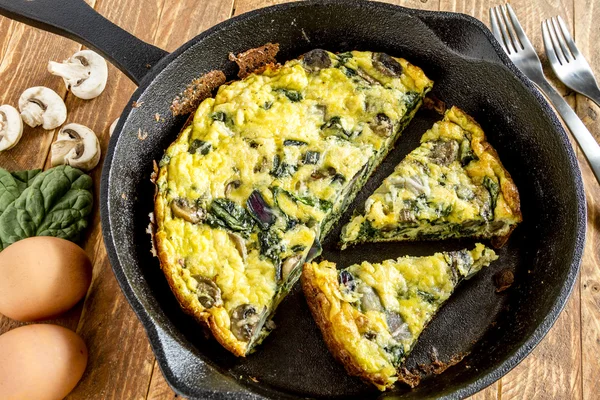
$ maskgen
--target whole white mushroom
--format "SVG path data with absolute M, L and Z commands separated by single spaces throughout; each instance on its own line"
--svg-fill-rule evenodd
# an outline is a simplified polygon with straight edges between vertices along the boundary
M 91 170 L 98 164 L 101 153 L 100 145 L 96 134 L 89 128 L 83 125 L 74 123 L 71 123 L 64 126 L 59 132 L 56 140 L 51 147 L 51 162 L 52 166 L 63 165 L 67 165 L 87 171 Z
M 18 103 L 22 118 L 25 123 L 31 127 L 42 125 L 44 129 L 49 130 L 53 129 L 61 125 L 65 122 L 67 115 L 67 110 L 63 99 L 55 92 L 47 87 L 37 86 L 25 90 L 19 99 Z
M 63 78 L 67 89 L 71 91 L 77 97 L 83 99 L 91 99 L 97 97 L 102 93 L 106 85 L 108 76 L 108 68 L 105 59 L 95 52 L 91 50 L 83 50 L 76 53 L 68 59 L 60 63 L 52 61 L 48 62 L 48 70 L 51 74 L 59 76 Z
M 9 105 L 2 105 L 0 108 L 0 152 L 11 148 L 15 146 L 21 138 L 23 130 L 23 123 L 18 111 L 13 107 Z

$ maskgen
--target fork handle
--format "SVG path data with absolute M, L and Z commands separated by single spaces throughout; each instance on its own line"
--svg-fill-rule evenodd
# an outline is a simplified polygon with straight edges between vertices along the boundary
M 545 78 L 533 81 L 544 93 L 555 107 L 576 140 L 583 152 L 590 165 L 598 183 L 600 184 L 600 147 L 590 132 L 570 106 L 564 99 L 550 84 Z

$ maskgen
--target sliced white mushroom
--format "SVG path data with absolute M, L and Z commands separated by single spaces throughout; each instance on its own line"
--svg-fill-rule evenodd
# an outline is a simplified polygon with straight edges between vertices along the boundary
M 91 99 L 100 95 L 104 89 L 106 85 L 108 74 L 107 64 L 104 58 L 92 50 L 83 50 L 76 53 L 62 63 L 51 61 L 48 64 L 48 71 L 52 74 L 62 77 L 68 90 L 81 99 Z
M 61 125 L 65 122 L 67 115 L 67 110 L 63 100 L 56 92 L 46 87 L 39 86 L 30 88 L 24 91 L 20 98 L 18 103 L 22 118 L 25 123 L 31 127 L 42 125 L 44 129 L 49 130 L 53 129 Z
M 109 130 L 109 136 L 113 136 L 112 135 L 119 121 L 119 118 L 118 118 L 113 121 L 114 122 L 110 125 Z
M 58 134 L 57 140 L 51 145 L 51 162 L 52 166 L 63 165 L 69 165 L 87 171 L 91 170 L 98 164 L 101 153 L 100 145 L 96 135 L 92 130 L 85 126 L 75 123 L 71 123 L 64 126 Z
M 21 138 L 23 130 L 23 126 L 21 118 L 18 111 L 13 107 L 9 105 L 2 105 L 0 108 L 0 151 L 7 150 L 15 146 Z

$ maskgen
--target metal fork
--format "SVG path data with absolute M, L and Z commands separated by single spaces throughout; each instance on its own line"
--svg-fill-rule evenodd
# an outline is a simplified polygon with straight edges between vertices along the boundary
M 524 32 L 511 6 L 507 3 L 506 5 L 497 6 L 490 9 L 490 17 L 493 33 L 512 61 L 529 79 L 535 83 L 552 103 L 577 141 L 589 163 L 599 184 L 600 182 L 600 147 L 586 127 L 564 99 L 551 85 L 546 79 L 543 73 L 541 63 L 531 43 Z
M 561 81 L 567 86 L 573 90 L 580 93 L 594 101 L 600 107 L 600 89 L 591 68 L 584 57 L 579 51 L 568 30 L 562 18 L 558 16 L 543 21 L 542 26 L 542 31 L 544 44 L 547 56 L 554 72 Z

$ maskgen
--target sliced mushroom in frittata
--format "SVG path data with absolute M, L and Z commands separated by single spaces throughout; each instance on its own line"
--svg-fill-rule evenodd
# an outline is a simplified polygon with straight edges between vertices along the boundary
M 435 254 L 429 257 L 404 257 L 375 264 L 366 261 L 338 271 L 335 264 L 327 261 L 304 264 L 302 282 L 304 293 L 314 318 L 322 333 L 328 347 L 336 359 L 343 364 L 349 374 L 359 377 L 383 390 L 392 386 L 397 380 L 400 367 L 413 348 L 424 329 L 462 280 L 469 278 L 498 258 L 493 251 L 478 243 L 474 249 Z
M 409 154 L 397 166 L 394 171 L 367 200 L 362 214 L 357 213 L 343 229 L 341 238 L 342 246 L 363 242 L 443 239 L 465 237 L 490 238 L 496 247 L 502 246 L 516 225 L 522 221 L 518 191 L 508 172 L 504 168 L 496 152 L 486 140 L 483 130 L 475 121 L 458 108 L 454 107 L 445 113 L 444 119 L 436 124 L 422 136 L 420 146 Z
M 302 264 L 320 253 L 319 238 L 324 236 L 392 146 L 421 103 L 432 84 L 422 71 L 405 60 L 378 53 L 353 51 L 336 55 L 322 50 L 312 50 L 301 59 L 289 61 L 283 66 L 268 66 L 261 72 L 220 87 L 216 96 L 202 102 L 189 125 L 169 147 L 160 163 L 156 185 L 155 211 L 156 219 L 155 242 L 162 269 L 173 291 L 184 309 L 209 326 L 216 339 L 232 353 L 243 357 L 267 335 L 272 326 L 269 322 L 277 306 L 300 276 Z

